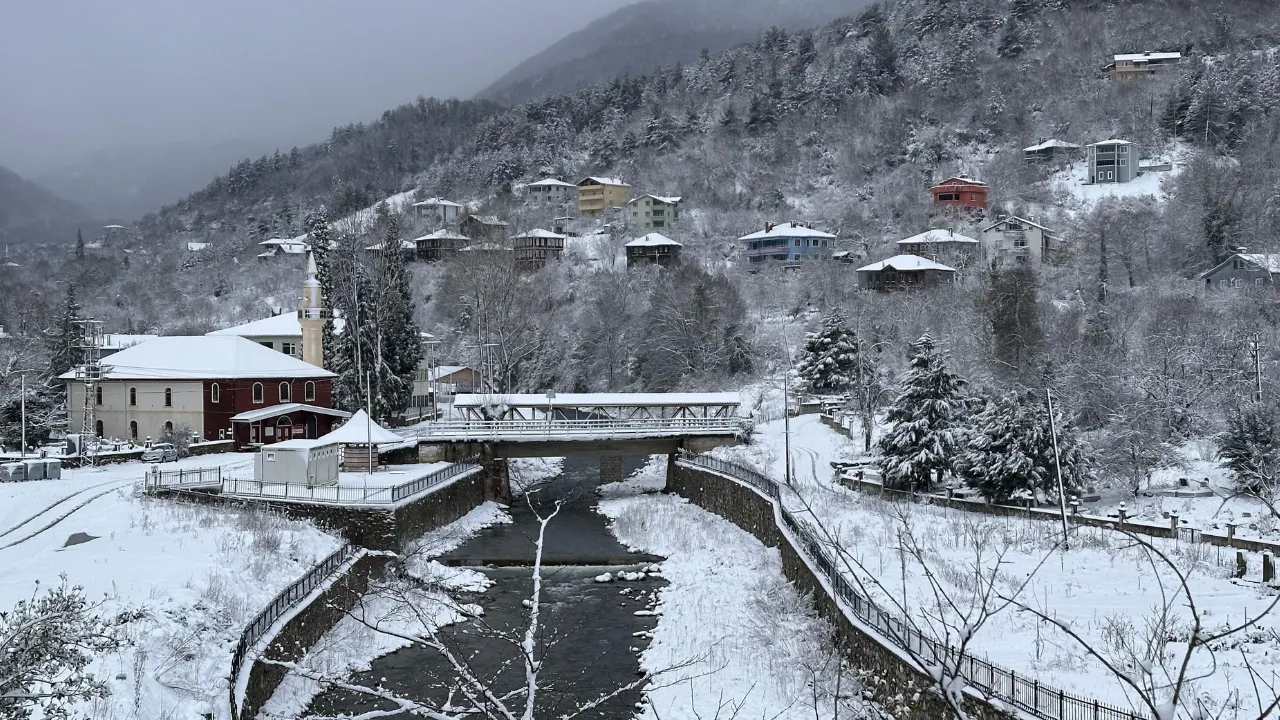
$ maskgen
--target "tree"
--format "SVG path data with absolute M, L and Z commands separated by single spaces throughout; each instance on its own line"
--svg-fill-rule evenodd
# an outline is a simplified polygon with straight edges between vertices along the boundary
M 1043 342 L 1043 331 L 1040 320 L 1035 273 L 1028 265 L 1018 265 L 1011 268 L 993 271 L 989 281 L 984 308 L 991 329 L 994 360 L 1013 378 L 1025 378 L 1032 371 Z
M 76 284 L 68 284 L 62 309 L 56 319 L 55 325 L 45 334 L 49 352 L 49 375 L 55 378 L 66 372 L 76 365 L 80 359 L 79 345 L 81 340 L 81 327 L 79 323 L 82 306 L 76 299 Z
M 898 393 L 886 416 L 891 427 L 878 443 L 882 454 L 878 465 L 886 484 L 901 488 L 926 488 L 935 471 L 939 476 L 950 469 L 962 435 L 965 406 L 964 387 L 968 383 L 948 368 L 946 354 L 936 349 L 933 339 L 928 333 L 912 343 L 908 371 L 900 383 Z
M 414 319 L 415 309 L 409 275 L 401 245 L 398 219 L 391 215 L 386 221 L 386 230 L 376 269 L 377 277 L 373 287 L 376 294 L 373 305 L 377 336 L 377 340 L 373 355 L 376 360 L 376 383 L 373 388 L 375 415 L 383 418 L 408 406 L 412 393 L 414 379 L 422 356 L 422 346 L 420 332 Z
M 1218 439 L 1218 456 L 1231 472 L 1239 491 L 1261 495 L 1273 495 L 1280 475 L 1280 433 L 1275 418 L 1276 408 L 1258 403 L 1251 403 L 1230 413 L 1227 422 L 1227 429 Z
M 86 251 L 85 245 L 81 230 L 77 228 L 75 249 L 74 253 L 76 260 L 81 260 L 85 259 Z
M 833 310 L 824 318 L 822 327 L 819 331 L 807 333 L 797 372 L 807 389 L 815 391 L 843 392 L 855 385 L 859 374 L 860 354 L 857 337 L 852 330 L 848 328 L 838 310 Z

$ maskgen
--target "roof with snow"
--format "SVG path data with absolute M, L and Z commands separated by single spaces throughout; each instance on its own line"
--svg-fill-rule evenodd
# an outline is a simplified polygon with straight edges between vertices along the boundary
M 1221 263 L 1202 273 L 1198 277 L 1205 277 L 1224 267 L 1238 258 L 1243 260 L 1271 274 L 1280 273 L 1280 254 L 1246 253 L 1236 253 Z
M 203 250 L 209 247 L 212 243 L 207 242 L 189 241 L 186 244 L 187 250 L 194 252 Z
M 625 247 L 640 247 L 669 246 L 682 247 L 682 244 L 658 233 L 650 233 L 625 243 Z
M 739 241 L 786 237 L 791 238 L 820 238 L 835 239 L 835 235 L 807 227 L 797 222 L 788 222 L 774 225 L 767 230 L 757 232 L 741 237 Z
M 895 256 L 883 261 L 856 269 L 860 272 L 876 272 L 891 269 L 899 271 L 921 271 L 932 270 L 950 272 L 956 272 L 954 268 L 915 255 L 906 254 Z
M 401 250 L 412 250 L 416 249 L 416 245 L 414 241 L 400 240 Z M 367 245 L 366 250 L 373 251 L 381 251 L 385 245 L 382 241 L 374 245 L 368 246 Z
M 472 215 L 467 218 L 468 221 L 488 226 L 501 227 L 506 227 L 508 223 L 499 219 L 496 215 Z
M 602 177 L 596 176 L 590 176 L 578 182 L 577 185 L 581 186 L 585 184 L 592 183 L 603 185 L 630 187 L 628 184 L 617 178 Z
M 900 245 L 925 244 L 979 244 L 978 240 L 956 233 L 948 229 L 933 229 L 896 242 Z
M 1156 60 L 1172 60 L 1181 58 L 1181 53 L 1177 52 L 1143 52 L 1145 53 L 1127 54 L 1117 54 L 1113 57 L 1115 62 L 1122 62 L 1127 61 L 1136 62 Z
M 1034 152 L 1052 149 L 1080 149 L 1080 145 L 1056 139 L 1049 139 L 1038 144 L 1025 148 L 1024 152 Z
M 544 229 L 538 228 L 529 231 L 521 235 L 514 236 L 513 239 L 566 239 L 567 236 L 555 233 Z
M 285 403 L 277 405 L 246 411 L 233 416 L 231 422 L 255 422 L 280 416 L 299 410 L 346 419 L 351 414 L 344 411 L 300 403 Z
M 1128 141 L 1119 139 L 1110 139 L 1089 144 L 1090 147 L 1101 146 L 1133 145 L 1132 141 Z
M 124 226 L 117 224 L 104 225 L 102 229 L 126 229 Z
M 362 408 L 354 414 L 339 428 L 318 439 L 327 443 L 373 445 L 404 442 L 404 438 L 382 427 L 376 422 L 371 420 Z
M 646 194 L 629 201 L 628 204 L 632 204 L 644 199 L 649 198 L 664 204 L 672 205 L 677 204 L 682 200 L 682 196 L 659 196 L 650 194 Z
M 1054 232 L 1053 230 L 1037 223 L 1017 216 L 1008 216 L 999 219 L 988 227 L 984 228 L 982 232 L 987 232 L 1002 225 L 1012 222 L 1016 222 L 1038 228 L 1046 232 Z
M 464 207 L 460 204 L 443 198 L 434 197 L 411 204 L 414 207 L 435 207 L 439 206 L 448 207 Z
M 295 336 L 301 337 L 302 329 L 296 313 L 292 312 L 287 312 L 278 315 L 227 328 L 216 330 L 206 334 L 210 336 L 236 336 L 249 338 L 260 337 Z
M 940 187 L 950 185 L 962 185 L 986 187 L 986 183 L 975 179 L 962 176 L 954 176 L 948 178 L 933 187 Z
M 110 356 L 104 364 L 103 378 L 107 380 L 133 379 L 138 380 L 191 380 L 257 378 L 334 378 L 333 373 L 259 344 L 249 339 L 233 335 L 205 335 L 201 336 L 164 336 L 132 346 Z M 73 369 L 61 375 L 60 379 L 73 379 L 76 373 Z
M 471 239 L 464 235 L 445 229 L 441 229 L 415 239 L 414 242 L 418 242 L 432 240 L 464 240 L 468 241 Z
M 555 178 L 548 178 L 530 183 L 526 186 L 534 187 L 543 186 L 577 187 L 575 185 Z

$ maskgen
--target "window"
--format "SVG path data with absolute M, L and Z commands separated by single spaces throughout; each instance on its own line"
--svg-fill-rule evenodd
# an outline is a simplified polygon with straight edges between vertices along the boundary
M 276 457 L 275 452 L 268 451 L 264 453 L 264 458 L 266 462 L 274 462 Z
M 977 201 L 977 194 L 975 193 L 970 193 L 970 201 Z
M 274 349 L 273 343 L 270 341 L 260 341 L 259 345 L 260 344 L 270 349 Z
M 940 202 L 954 201 L 959 199 L 958 194 L 952 193 L 942 193 L 937 196 L 937 200 Z
M 256 404 L 260 404 L 264 402 L 263 394 L 264 395 L 262 383 L 254 383 L 252 387 L 252 402 Z
M 164 388 L 164 407 L 172 407 L 172 388 Z
M 279 398 L 280 402 L 289 402 L 291 394 L 291 385 L 287 382 L 282 382 L 279 386 Z
M 164 424 L 164 429 L 165 433 L 169 434 L 173 434 L 174 427 L 172 421 L 166 421 Z
M 137 406 L 137 391 L 136 387 L 131 387 L 129 390 L 129 406 Z
M 103 405 L 103 390 L 100 385 L 95 388 L 95 401 L 98 406 Z
M 1255 278 L 1255 286 L 1263 286 L 1264 284 L 1264 279 L 1262 278 Z
M 281 352 L 287 355 L 297 355 L 297 344 L 290 342 L 283 342 L 281 345 Z
M 1127 165 L 1127 158 L 1123 157 L 1119 159 L 1119 166 L 1122 167 L 1126 167 Z
M 1231 281 L 1231 285 L 1234 289 L 1242 286 L 1242 281 L 1238 278 L 1233 278 Z
M 138 426 L 136 421 L 131 421 L 129 424 L 129 429 L 130 439 L 134 441 L 138 440 Z
M 1130 149 L 1126 146 L 1120 146 L 1119 149 L 1119 154 L 1123 155 L 1127 155 Z
M 220 387 L 218 383 L 213 383 L 210 390 L 211 402 L 214 403 L 220 403 Z
M 95 435 L 101 438 L 104 434 L 104 425 L 102 420 L 97 420 L 95 423 Z
M 802 245 L 802 240 L 800 239 L 795 239 L 794 242 L 794 246 L 797 247 L 801 247 Z

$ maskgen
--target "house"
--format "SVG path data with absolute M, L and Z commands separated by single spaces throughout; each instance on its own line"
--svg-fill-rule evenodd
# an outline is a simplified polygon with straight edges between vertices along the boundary
M 900 255 L 857 269 L 859 287 L 865 290 L 890 291 L 894 290 L 924 288 L 955 280 L 958 274 L 955 269 L 928 259 L 909 254 Z
M 529 269 L 542 268 L 549 260 L 558 260 L 563 252 L 565 244 L 566 236 L 543 229 L 535 229 L 512 238 L 512 248 L 515 254 L 515 261 L 522 267 Z
M 293 239 L 273 238 L 257 243 L 267 249 L 256 256 L 263 260 L 276 257 L 295 256 L 305 255 L 310 250 L 309 246 L 305 241 L 305 235 Z
M 986 183 L 968 177 L 951 177 L 936 185 L 930 189 L 935 207 L 956 208 L 962 210 L 986 210 L 988 190 Z
M 1199 275 L 1205 282 L 1206 290 L 1213 288 L 1223 289 L 1232 288 L 1270 286 L 1274 284 L 1276 275 L 1280 273 L 1280 254 L 1236 253 L 1215 267 Z
M 984 228 L 980 234 L 981 245 L 984 253 L 996 266 L 1007 264 L 1028 264 L 1038 265 L 1051 258 L 1053 254 L 1061 249 L 1062 241 L 1053 230 L 1021 217 L 1001 215 L 997 221 Z
M 242 415 L 249 414 L 256 430 L 245 424 L 234 433 L 238 448 L 283 437 L 318 437 L 330 431 L 333 418 L 346 414 L 330 410 L 332 373 L 240 336 L 163 336 L 116 352 L 103 366 L 101 380 L 95 385 L 94 412 L 98 437 L 115 437 L 138 441 L 188 427 L 205 440 L 226 438 Z M 81 427 L 86 388 L 74 369 L 59 377 L 68 383 L 69 428 Z
M 209 242 L 189 241 L 186 244 L 187 251 L 195 253 L 208 249 L 213 244 Z
M 805 260 L 830 259 L 835 250 L 835 235 L 813 229 L 810 224 L 791 222 L 776 224 L 767 221 L 764 230 L 741 237 L 738 241 L 743 244 L 743 254 L 749 265 L 757 265 L 771 261 L 779 261 L 794 265 Z
M 682 249 L 682 244 L 658 233 L 650 233 L 638 238 L 634 239 L 625 244 L 625 249 L 628 269 L 656 264 L 661 267 L 669 267 L 679 263 Z
M 594 216 L 603 214 L 606 209 L 625 206 L 629 197 L 630 186 L 619 179 L 603 177 L 587 177 L 578 183 L 578 206 L 580 215 L 587 216 Z
M 1089 184 L 1118 183 L 1129 183 L 1139 175 L 1140 163 L 1138 147 L 1131 142 L 1117 139 L 1113 139 L 1091 144 L 1086 147 L 1087 175 Z
M 459 231 L 474 241 L 500 243 L 505 240 L 508 224 L 492 215 L 469 215 L 460 222 Z
M 461 213 L 462 205 L 443 198 L 433 197 L 425 200 L 413 203 L 415 219 L 425 221 L 435 225 L 444 225 L 455 221 Z
M 416 253 L 419 260 L 433 262 L 445 259 L 470 244 L 471 240 L 467 236 L 445 229 L 441 229 L 412 241 L 416 249 Z
M 1113 61 L 1104 68 L 1103 73 L 1115 82 L 1142 76 L 1155 74 L 1165 69 L 1177 66 L 1181 60 L 1181 52 L 1144 52 L 1135 54 L 1118 54 L 1113 57 Z
M 1038 144 L 1024 148 L 1024 161 L 1028 163 L 1053 163 L 1074 157 L 1081 149 L 1080 145 L 1056 139 L 1042 139 Z
M 411 260 L 416 258 L 417 252 L 417 246 L 416 241 L 401 240 L 399 244 L 402 254 L 406 260 Z M 386 244 L 385 241 L 366 247 L 366 251 L 373 253 L 380 253 Z
M 961 259 L 971 256 L 981 246 L 978 240 L 964 235 L 955 233 L 954 229 L 933 229 L 899 241 L 895 244 L 902 253 L 934 258 L 945 256 Z
M 549 178 L 526 184 L 525 189 L 529 199 L 536 202 L 554 205 L 559 205 L 577 197 L 576 185 L 553 178 Z
M 644 195 L 627 202 L 629 216 L 633 227 L 645 230 L 649 230 L 669 228 L 678 218 L 681 197 L 675 196 L 666 196 Z

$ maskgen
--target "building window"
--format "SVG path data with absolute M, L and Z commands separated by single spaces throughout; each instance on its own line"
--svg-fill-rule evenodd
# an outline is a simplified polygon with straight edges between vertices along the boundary
M 1127 165 L 1127 158 L 1123 157 L 1119 159 L 1119 166 L 1122 167 L 1126 167 Z
M 166 421 L 164 424 L 164 432 L 167 434 L 172 435 L 174 428 L 172 421 Z
M 129 406 L 137 406 L 137 391 L 136 387 L 131 387 L 129 390 Z
M 220 403 L 220 387 L 218 383 L 213 383 L 210 390 L 211 398 L 211 403 Z
M 291 388 L 289 382 L 282 382 L 279 386 L 279 402 L 290 402 L 290 392 Z
M 131 421 L 129 424 L 129 429 L 130 439 L 134 441 L 138 440 L 138 426 L 136 421 Z
M 103 390 L 100 385 L 95 388 L 95 399 L 96 405 L 103 405 Z
M 252 402 L 256 404 L 260 404 L 264 402 L 263 394 L 264 395 L 262 383 L 254 383 L 252 387 Z
M 164 407 L 172 407 L 172 388 L 164 388 Z
M 801 247 L 802 245 L 802 240 L 800 239 L 795 239 L 794 242 L 794 246 L 797 247 Z
M 304 385 L 304 401 L 314 401 L 316 397 L 316 384 L 312 381 L 307 381 Z
M 274 349 L 273 343 L 270 341 L 261 341 L 258 343 L 270 349 Z
M 102 420 L 97 420 L 95 423 L 95 435 L 100 438 L 104 435 L 104 424 Z
M 1264 279 L 1262 278 L 1255 278 L 1255 285 L 1258 286 L 1263 286 L 1264 284 Z
M 297 347 L 295 343 L 289 342 L 283 342 L 281 345 L 281 352 L 287 355 L 291 355 L 292 356 L 297 354 Z

